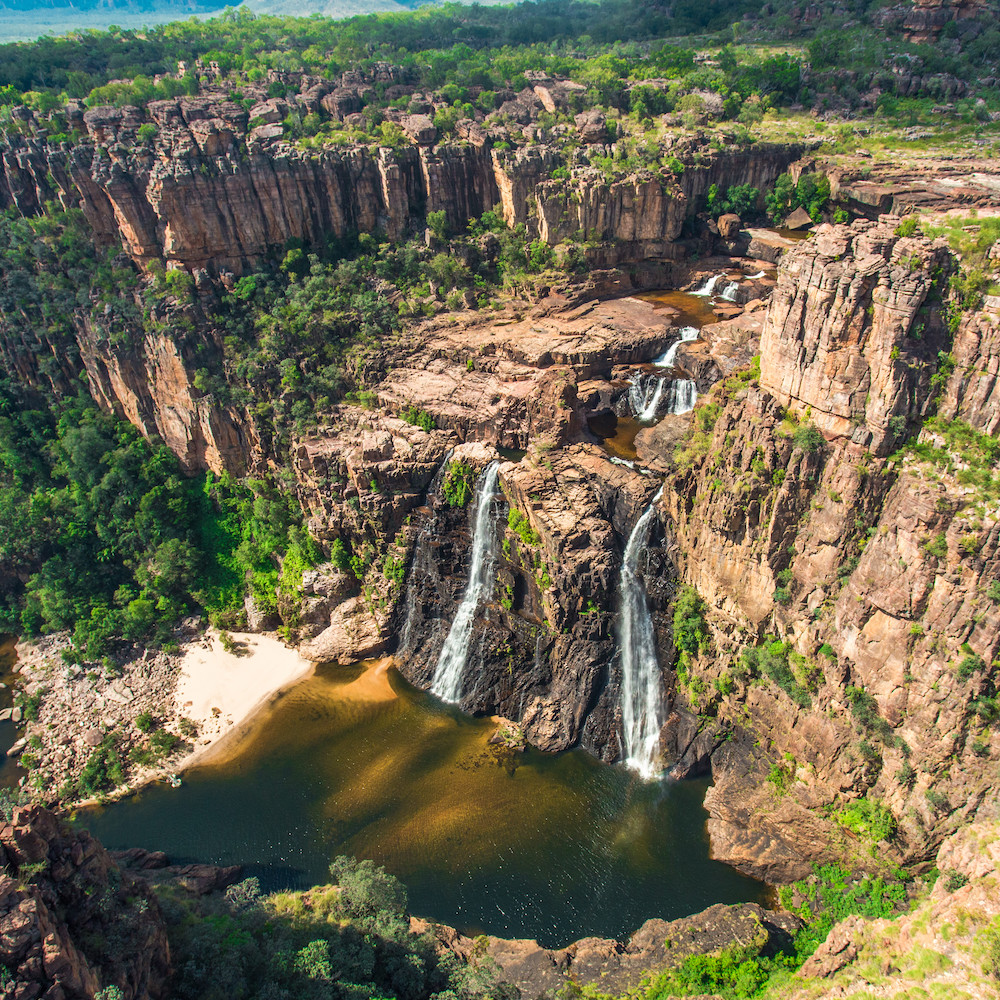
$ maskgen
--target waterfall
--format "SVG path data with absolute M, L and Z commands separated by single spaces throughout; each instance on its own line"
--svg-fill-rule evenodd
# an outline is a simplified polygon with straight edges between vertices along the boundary
M 763 270 L 760 270 L 759 272 L 753 275 L 749 275 L 747 280 L 757 280 L 765 277 L 767 273 Z
M 676 356 L 679 346 L 683 343 L 691 342 L 697 339 L 699 332 L 697 327 L 680 327 L 679 334 L 679 339 L 671 345 L 667 349 L 661 356 L 653 360 L 652 365 L 659 367 L 674 367 Z
M 711 277 L 698 289 L 691 294 L 701 297 L 709 297 L 713 295 L 718 282 L 724 280 L 726 276 L 725 274 L 720 274 Z
M 735 281 L 728 284 L 722 293 L 721 298 L 727 301 L 735 302 L 739 287 L 739 283 Z
M 690 379 L 680 379 L 671 381 L 669 388 L 665 413 L 671 415 L 677 415 L 690 412 L 694 408 L 697 396 L 697 390 L 695 381 Z
M 659 737 L 662 721 L 661 676 L 656 654 L 653 625 L 642 580 L 638 573 L 639 560 L 647 545 L 651 522 L 656 515 L 656 505 L 663 493 L 662 486 L 636 523 L 626 545 L 620 576 L 620 594 L 621 606 L 619 623 L 622 682 L 621 687 L 621 703 L 626 764 L 646 779 L 654 778 L 658 775 Z
M 472 549 L 469 576 L 464 594 L 440 653 L 430 689 L 431 693 L 446 702 L 456 703 L 460 700 L 469 647 L 475 615 L 481 603 L 489 597 L 493 579 L 495 536 L 495 500 L 498 493 L 498 473 L 500 461 L 492 461 L 482 474 L 477 485 L 476 504 L 472 533 Z
M 628 396 L 629 403 L 636 420 L 643 422 L 655 420 L 659 410 L 665 384 L 668 380 L 662 377 L 649 376 L 642 372 L 638 372 L 632 378 Z

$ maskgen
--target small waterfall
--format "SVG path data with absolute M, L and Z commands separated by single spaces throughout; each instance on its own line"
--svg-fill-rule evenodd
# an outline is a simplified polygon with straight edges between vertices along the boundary
M 684 327 L 679 330 L 679 339 L 668 347 L 666 351 L 660 356 L 653 360 L 652 364 L 657 367 L 672 367 L 675 365 L 677 352 L 681 344 L 691 342 L 697 339 L 699 332 L 697 327 Z
M 710 297 L 715 293 L 715 289 L 718 283 L 726 278 L 726 274 L 719 274 L 711 277 L 698 289 L 691 294 L 701 297 Z
M 495 538 L 495 502 L 498 492 L 498 473 L 500 461 L 492 461 L 482 475 L 477 485 L 476 504 L 472 533 L 472 549 L 469 576 L 464 594 L 438 659 L 430 689 L 431 693 L 444 701 L 455 704 L 460 700 L 469 647 L 475 615 L 481 603 L 489 597 L 493 578 Z
M 735 281 L 728 284 L 723 291 L 721 295 L 721 299 L 731 302 L 735 302 L 739 287 L 739 283 Z
M 671 415 L 677 415 L 687 413 L 694 409 L 697 396 L 697 388 L 694 380 L 685 379 L 671 381 L 667 397 L 667 405 L 665 413 Z
M 638 572 L 639 560 L 647 545 L 651 522 L 656 515 L 656 506 L 663 492 L 662 486 L 636 523 L 626 545 L 620 576 L 621 608 L 619 622 L 622 682 L 621 703 L 626 764 L 644 778 L 651 779 L 658 775 L 659 735 L 662 724 L 661 676 L 656 654 L 653 624 L 647 603 L 645 588 Z
M 760 270 L 758 273 L 748 276 L 748 280 L 757 280 L 765 277 L 767 273 L 763 270 Z
M 645 375 L 642 371 L 632 377 L 628 395 L 629 403 L 636 420 L 643 422 L 655 420 L 659 411 L 665 384 L 668 380 L 662 377 Z

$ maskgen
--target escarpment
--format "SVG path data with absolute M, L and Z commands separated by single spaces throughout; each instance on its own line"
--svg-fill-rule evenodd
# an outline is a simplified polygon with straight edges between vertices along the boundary
M 500 212 L 508 225 L 527 223 L 550 245 L 572 238 L 613 243 L 619 260 L 636 260 L 653 253 L 665 254 L 711 185 L 749 184 L 764 188 L 801 155 L 801 146 L 760 145 L 750 150 L 715 149 L 686 166 L 679 178 L 650 170 L 608 178 L 580 153 L 571 163 L 568 180 L 551 180 L 552 171 L 566 161 L 557 142 L 511 149 L 501 126 L 477 142 L 407 143 L 392 148 L 358 144 L 309 148 L 284 139 L 280 124 L 257 126 L 248 112 L 220 96 L 151 102 L 147 108 L 70 108 L 70 119 L 83 141 L 52 143 L 27 109 L 20 109 L 23 135 L 12 135 L 1 162 L 0 206 L 36 214 L 49 201 L 83 209 L 100 242 L 118 242 L 142 266 L 161 259 L 169 266 L 240 274 L 290 239 L 317 245 L 349 233 L 381 231 L 394 240 L 423 225 L 427 212 L 444 211 L 449 225 L 458 230 L 490 209 Z M 689 160 L 692 153 L 681 145 L 674 154 Z M 142 141 L 142 128 L 152 128 L 154 139 Z

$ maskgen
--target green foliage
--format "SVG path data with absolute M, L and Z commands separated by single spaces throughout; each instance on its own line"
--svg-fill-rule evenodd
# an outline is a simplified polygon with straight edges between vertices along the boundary
M 304 893 L 282 893 L 262 897 L 257 879 L 249 879 L 220 894 L 196 898 L 187 893 L 165 889 L 158 894 L 166 920 L 173 967 L 170 996 L 176 1000 L 274 1000 L 293 996 L 298 1000 L 431 1000 L 516 1000 L 516 990 L 500 981 L 495 964 L 480 956 L 464 962 L 449 954 L 439 954 L 432 936 L 411 934 L 405 911 L 407 893 L 398 880 L 370 862 L 338 857 L 331 867 L 341 887 L 317 886 Z
M 678 650 L 691 654 L 706 651 L 710 645 L 710 637 L 706 617 L 707 606 L 695 589 L 689 586 L 682 586 L 675 601 L 672 620 L 674 643 Z
M 449 463 L 448 470 L 442 483 L 442 492 L 449 505 L 454 508 L 465 508 L 473 496 L 475 488 L 476 473 L 474 468 L 467 462 L 457 460 Z
M 787 173 L 779 176 L 772 191 L 765 195 L 765 203 L 768 216 L 777 224 L 781 224 L 788 215 L 797 208 L 804 207 L 814 222 L 820 222 L 829 202 L 831 190 L 829 180 L 823 175 L 811 173 L 801 175 L 796 185 Z
M 535 532 L 527 518 L 515 507 L 511 506 L 508 513 L 508 527 L 525 545 L 533 548 L 539 546 L 541 542 L 540 536 Z
M 792 651 L 791 645 L 773 639 L 759 646 L 744 648 L 740 656 L 740 667 L 742 672 L 752 677 L 767 676 L 776 684 L 797 704 L 805 708 L 810 707 L 812 702 L 809 692 L 796 678 L 789 662 L 789 655 Z
M 116 748 L 114 733 L 109 733 L 88 759 L 78 779 L 77 790 L 80 798 L 89 798 L 113 789 L 124 782 L 124 775 L 121 762 Z
M 728 213 L 733 213 L 737 215 L 744 221 L 755 219 L 758 215 L 757 205 L 759 197 L 759 189 L 748 184 L 728 186 L 724 197 L 719 192 L 717 187 L 714 183 L 709 189 L 706 198 L 706 210 L 711 214 L 717 216 Z
M 155 728 L 155 721 L 151 712 L 145 711 L 135 718 L 135 723 L 136 727 L 140 732 L 148 734 Z
M 883 841 L 891 840 L 896 830 L 896 822 L 890 810 L 882 804 L 863 798 L 851 802 L 835 813 L 835 818 L 838 823 L 863 839 L 873 846 Z
M 811 423 L 805 423 L 798 426 L 792 435 L 792 441 L 795 447 L 807 453 L 816 453 L 822 450 L 825 445 L 825 440 L 821 432 Z
M 438 239 L 446 241 L 448 234 L 447 219 L 446 212 L 443 210 L 428 212 L 426 218 L 427 225 Z
M 436 422 L 431 414 L 414 406 L 409 406 L 404 409 L 400 415 L 406 422 L 419 427 L 428 432 L 436 428 Z
M 297 548 L 311 559 L 319 554 L 300 526 L 301 516 L 294 500 L 260 480 L 238 485 L 227 477 L 184 477 L 176 458 L 164 445 L 147 443 L 132 426 L 104 413 L 86 398 L 60 404 L 33 399 L 33 408 L 19 391 L 0 383 L 0 549 L 0 569 L 27 582 L 20 588 L 8 589 L 0 610 L 0 627 L 30 635 L 70 629 L 78 656 L 90 660 L 100 659 L 114 639 L 165 641 L 178 617 L 199 607 L 215 615 L 239 614 L 247 584 L 264 605 L 274 607 L 277 570 L 273 555 Z

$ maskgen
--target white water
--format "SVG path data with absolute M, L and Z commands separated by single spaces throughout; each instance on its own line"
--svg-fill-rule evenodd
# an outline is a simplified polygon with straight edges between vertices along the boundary
M 669 389 L 666 413 L 670 415 L 677 415 L 687 413 L 694 409 L 697 397 L 697 390 L 695 381 L 689 379 L 673 380 Z
M 676 356 L 679 346 L 683 343 L 691 342 L 697 339 L 699 331 L 696 327 L 682 327 L 679 331 L 679 339 L 674 343 L 660 356 L 652 361 L 652 365 L 659 367 L 674 367 Z
M 718 283 L 726 278 L 726 274 L 721 274 L 710 277 L 701 287 L 690 294 L 702 297 L 710 297 L 715 293 L 715 289 Z
M 665 384 L 668 380 L 661 377 L 650 377 L 639 371 L 632 379 L 629 391 L 629 403 L 636 420 L 643 422 L 651 421 L 656 418 Z
M 748 280 L 757 280 L 766 276 L 766 273 L 763 269 L 756 274 L 748 276 Z
M 721 298 L 726 301 L 735 302 L 737 293 L 739 288 L 739 283 L 735 281 L 728 284 L 721 294 Z
M 673 415 L 686 413 L 693 409 L 697 398 L 696 382 L 689 379 L 674 379 L 638 372 L 632 377 L 628 396 L 630 407 L 637 421 L 650 423 L 665 415 Z M 673 368 L 676 362 L 676 355 L 680 345 L 697 339 L 699 331 L 694 327 L 682 327 L 679 332 L 679 338 L 660 356 L 652 362 L 653 366 L 661 368 Z
M 646 779 L 655 778 L 659 772 L 659 735 L 662 724 L 661 676 L 656 654 L 653 625 L 642 580 L 638 573 L 639 560 L 648 542 L 650 525 L 656 514 L 656 506 L 663 492 L 662 487 L 636 523 L 625 548 L 619 584 L 621 605 L 619 624 L 622 680 L 621 703 L 626 764 Z
M 486 468 L 477 485 L 476 507 L 472 533 L 472 552 L 468 582 L 462 600 L 440 653 L 430 689 L 431 693 L 447 703 L 459 703 L 475 615 L 481 603 L 488 598 L 492 587 L 495 539 L 495 500 L 497 495 L 499 461 L 494 461 Z

